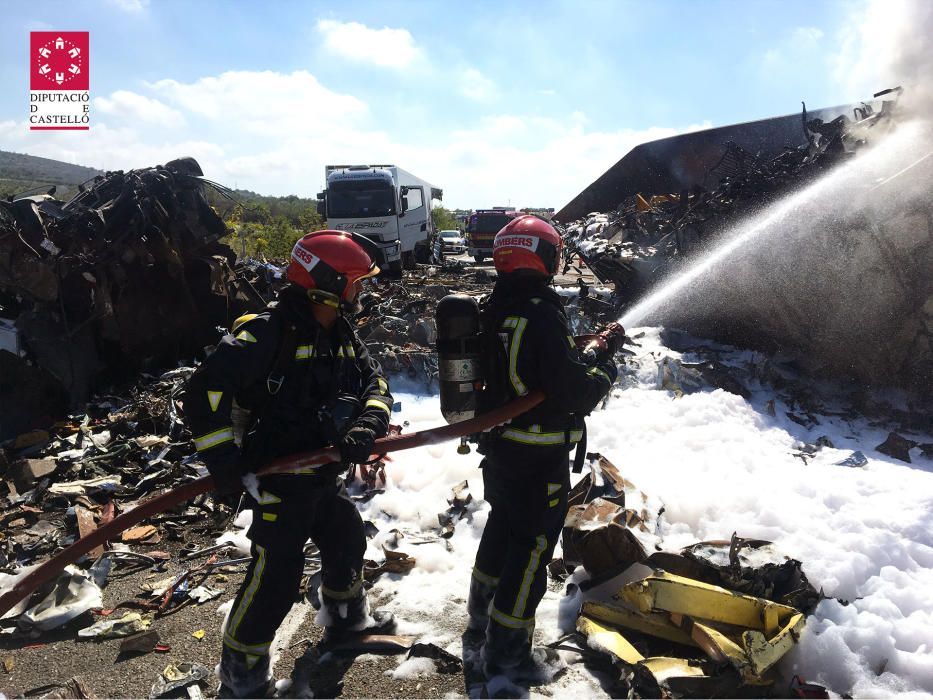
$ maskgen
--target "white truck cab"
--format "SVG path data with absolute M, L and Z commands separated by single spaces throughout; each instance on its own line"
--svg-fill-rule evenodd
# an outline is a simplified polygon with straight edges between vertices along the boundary
M 326 190 L 318 195 L 320 213 L 325 216 L 327 228 L 350 231 L 366 236 L 382 248 L 390 271 L 398 273 L 403 269 L 414 269 L 416 262 L 428 262 L 431 254 L 431 242 L 435 232 L 431 212 L 431 200 L 443 198 L 442 190 L 394 165 L 329 165 L 325 167 Z

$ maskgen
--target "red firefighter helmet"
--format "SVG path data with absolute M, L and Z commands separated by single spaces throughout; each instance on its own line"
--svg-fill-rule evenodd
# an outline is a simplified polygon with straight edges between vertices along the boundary
M 495 269 L 500 273 L 530 273 L 551 276 L 557 273 L 562 249 L 562 239 L 554 227 L 542 219 L 532 215 L 524 215 L 512 220 L 497 233 L 493 246 L 493 254 Z
M 380 271 L 373 259 L 371 248 L 375 247 L 369 240 L 346 232 L 334 230 L 322 230 L 307 234 L 297 241 L 293 248 L 287 274 L 288 280 L 307 290 L 309 298 L 313 301 L 336 307 L 351 303 L 350 295 L 356 282 L 376 275 Z

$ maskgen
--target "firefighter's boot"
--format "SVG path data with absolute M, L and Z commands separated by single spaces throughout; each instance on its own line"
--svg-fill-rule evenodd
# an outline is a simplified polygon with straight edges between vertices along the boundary
M 486 643 L 482 651 L 484 673 L 488 679 L 498 675 L 504 675 L 513 681 L 535 683 L 549 682 L 565 665 L 556 650 L 544 647 L 532 647 L 534 627 L 507 627 L 491 619 L 486 632 Z
M 393 634 L 396 628 L 396 622 L 393 614 L 383 610 L 371 610 L 365 591 L 361 590 L 360 595 L 348 600 L 333 599 L 325 594 L 321 596 L 323 606 L 317 617 L 317 621 L 325 627 L 320 645 L 326 646 L 336 644 L 350 637 L 369 634 Z
M 267 654 L 261 655 L 251 655 L 232 649 L 225 644 L 222 648 L 222 653 L 219 674 L 221 683 L 218 693 L 218 698 L 272 698 L 275 689 L 274 683 L 271 677 L 270 658 Z
M 496 584 L 482 581 L 475 575 L 471 577 L 471 581 L 467 605 L 468 620 L 466 634 L 471 635 L 475 634 L 484 636 L 489 622 L 489 609 L 496 592 Z

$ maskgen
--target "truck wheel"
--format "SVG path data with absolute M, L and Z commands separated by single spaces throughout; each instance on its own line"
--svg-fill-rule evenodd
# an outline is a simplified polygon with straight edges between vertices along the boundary
M 401 254 L 401 266 L 406 270 L 413 270 L 416 268 L 415 255 L 413 251 L 408 251 Z
M 484 255 L 473 255 L 474 259 L 476 263 L 481 263 L 484 261 L 485 257 Z
M 422 264 L 427 264 L 430 262 L 431 252 L 429 245 L 425 244 L 420 244 L 415 246 L 414 257 L 416 262 Z

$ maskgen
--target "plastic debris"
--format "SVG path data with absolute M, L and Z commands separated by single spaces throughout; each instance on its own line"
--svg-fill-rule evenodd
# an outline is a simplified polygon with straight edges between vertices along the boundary
M 90 578 L 88 573 L 69 564 L 55 582 L 54 587 L 36 604 L 24 612 L 19 618 L 20 624 L 45 631 L 57 628 L 91 609 L 102 607 L 102 594 L 100 589 Z
M 190 662 L 176 664 L 170 664 L 163 671 L 152 687 L 150 694 L 150 699 L 167 697 L 176 691 L 194 684 L 204 683 L 210 677 L 210 670 L 201 664 Z
M 864 454 L 860 451 L 851 452 L 853 453 L 841 461 L 836 463 L 835 465 L 853 468 L 861 468 L 867 466 L 868 460 Z
M 143 616 L 135 612 L 129 612 L 117 619 L 104 619 L 78 631 L 78 638 L 91 638 L 104 639 L 126 637 L 142 632 L 148 629 L 152 623 L 152 615 Z
M 218 597 L 223 593 L 223 589 L 215 589 L 202 585 L 188 590 L 188 597 L 198 603 L 203 603 Z

